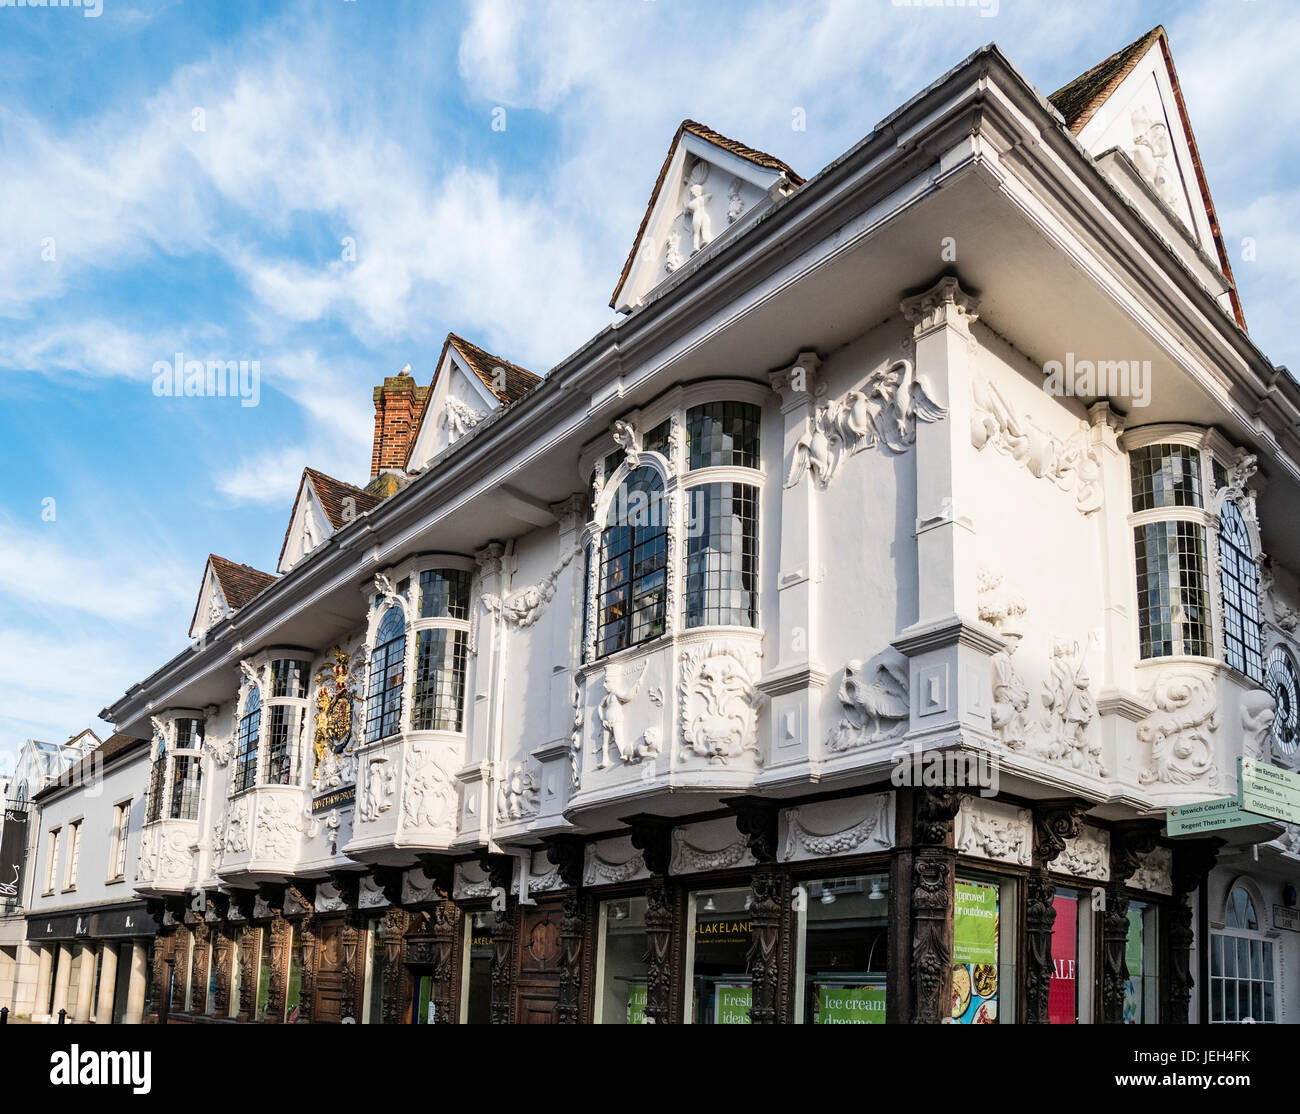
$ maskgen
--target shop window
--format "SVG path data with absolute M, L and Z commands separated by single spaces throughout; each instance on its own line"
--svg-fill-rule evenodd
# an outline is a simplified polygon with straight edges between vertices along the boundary
M 599 914 L 599 947 L 597 961 L 597 990 L 593 1019 L 596 1024 L 644 1024 L 646 1016 L 649 941 L 646 931 L 647 900 L 643 895 L 601 902 Z
M 830 878 L 799 883 L 807 900 L 798 902 L 796 932 L 796 983 L 801 989 L 794 1006 L 796 1023 L 823 1024 L 884 1024 L 886 1019 L 886 989 L 889 946 L 888 898 L 888 874 Z
M 1224 932 L 1212 934 L 1210 970 L 1210 1023 L 1275 1023 L 1277 1019 L 1274 943 L 1262 936 L 1254 903 L 1244 887 L 1235 887 L 1230 891 L 1225 912 Z
M 433 999 L 433 979 L 431 974 L 427 972 L 416 972 L 414 980 L 414 987 L 411 1022 L 417 1025 L 433 1024 L 435 1019 L 435 1003 Z
M 257 989 L 255 998 L 254 1021 L 265 1022 L 269 1004 L 270 980 L 272 970 L 270 930 L 263 927 L 260 931 L 260 945 L 257 978 Z
M 464 917 L 465 928 L 461 1015 L 463 1024 L 489 1024 L 491 1016 L 491 972 L 492 956 L 491 915 L 485 912 L 475 912 Z
M 302 982 L 302 934 L 298 926 L 293 926 L 289 954 L 289 966 L 286 985 L 286 1022 L 290 1024 L 298 1023 L 300 1017 Z
M 695 892 L 690 895 L 689 925 L 686 983 L 686 1022 L 698 1024 L 750 1024 L 751 979 L 747 969 L 752 923 L 749 911 L 753 899 L 751 889 L 745 887 Z
M 383 935 L 381 931 L 382 918 L 371 918 L 368 923 L 367 973 L 366 986 L 365 1020 L 367 1024 L 383 1024 L 383 975 L 386 962 Z
M 236 936 L 232 947 L 231 966 L 231 986 L 228 1005 L 228 1016 L 233 1018 L 238 1016 L 240 1009 L 243 975 L 242 948 L 240 938 Z
M 1048 1019 L 1051 1024 L 1077 1024 L 1080 1016 L 1080 941 L 1081 919 L 1086 919 L 1087 903 L 1081 906 L 1079 896 L 1072 890 L 1058 888 L 1053 901 L 1055 916 L 1051 946 L 1052 974 L 1049 982 L 1048 1003 Z
M 1157 907 L 1140 901 L 1130 901 L 1128 912 L 1128 930 L 1124 955 L 1126 968 L 1123 1010 L 1124 1024 L 1153 1024 L 1158 1022 L 1158 1012 Z
M 1016 938 L 1014 883 L 1003 880 L 998 881 L 957 878 L 954 889 L 954 936 L 951 1022 L 957 1024 L 992 1024 L 1013 1022 L 1015 1018 Z

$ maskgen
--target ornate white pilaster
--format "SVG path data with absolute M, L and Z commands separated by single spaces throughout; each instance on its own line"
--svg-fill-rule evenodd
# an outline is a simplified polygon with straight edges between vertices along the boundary
M 909 659 L 910 722 L 907 739 L 922 745 L 944 745 L 958 739 L 982 745 L 990 742 L 991 658 L 1004 644 L 978 623 L 978 584 L 974 526 L 969 516 L 977 474 L 970 442 L 972 364 L 974 344 L 970 326 L 978 319 L 978 300 L 962 289 L 956 277 L 944 276 L 927 292 L 902 300 L 901 313 L 912 324 L 916 375 L 930 383 L 937 404 L 947 409 L 945 420 L 916 424 L 917 540 L 918 574 L 917 622 L 903 631 L 892 644 Z
M 780 489 L 781 509 L 780 565 L 777 577 L 777 630 L 768 632 L 768 660 L 771 664 L 758 687 L 770 697 L 772 734 L 768 769 L 816 756 L 813 741 L 821 738 L 816 692 L 826 684 L 828 673 L 816 659 L 818 586 L 824 575 L 819 559 L 817 505 L 821 493 L 814 483 L 793 483 Z M 801 351 L 793 364 L 769 377 L 773 390 L 780 396 L 783 425 L 783 460 L 792 460 L 810 433 L 815 414 L 821 361 L 814 351 Z

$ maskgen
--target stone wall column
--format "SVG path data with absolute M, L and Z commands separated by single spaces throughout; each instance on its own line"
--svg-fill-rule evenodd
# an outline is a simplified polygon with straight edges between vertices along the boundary
M 70 944 L 61 942 L 57 945 L 58 949 L 57 968 L 55 972 L 54 998 L 51 1010 L 51 1014 L 56 1020 L 61 1010 L 67 1010 L 72 962 L 72 948 Z
M 132 940 L 127 1004 L 124 1019 L 125 1024 L 140 1024 L 144 1019 L 144 1009 L 148 979 L 148 940 L 141 938 Z
M 82 945 L 79 961 L 80 966 L 77 999 L 72 1018 L 78 1022 L 86 1022 L 91 1020 L 91 1013 L 97 952 L 92 944 L 88 942 Z
M 96 1024 L 105 1025 L 112 1023 L 114 1005 L 119 947 L 118 943 L 111 941 L 104 941 L 101 946 L 102 950 L 99 991 L 94 1019 Z
M 1056 915 L 1054 904 L 1055 886 L 1049 875 L 1050 865 L 1064 849 L 1065 842 L 1078 836 L 1087 804 L 1076 801 L 1047 801 L 1033 807 L 1034 841 L 1031 871 L 1027 880 L 1025 988 L 1026 996 L 1025 1021 L 1031 1024 L 1049 1024 L 1049 989 L 1053 973 L 1052 948 L 1053 928 Z
M 36 986 L 36 999 L 33 1005 L 32 1016 L 33 1021 L 40 1021 L 49 1016 L 48 1010 L 52 988 L 51 981 L 55 949 L 50 945 L 39 945 Z
M 672 944 L 677 902 L 676 887 L 669 881 L 668 872 L 671 860 L 671 822 L 655 817 L 638 817 L 631 820 L 631 843 L 641 852 L 647 869 L 651 875 L 647 888 L 646 934 L 648 941 L 646 1022 L 654 1024 L 672 1023 L 673 955 Z
M 1136 871 L 1142 857 L 1156 846 L 1159 826 L 1139 822 L 1117 826 L 1111 833 L 1110 878 L 1105 890 L 1105 909 L 1103 915 L 1102 948 L 1103 973 L 1102 984 L 1102 1019 L 1105 1024 L 1122 1024 L 1125 987 L 1128 972 L 1125 954 L 1129 926 L 1128 917 L 1129 900 L 1125 890 L 1127 881 Z
M 1164 920 L 1165 926 L 1163 946 L 1164 960 L 1161 965 L 1161 997 L 1160 1020 L 1162 1024 L 1188 1024 L 1191 995 L 1195 982 L 1191 967 L 1191 948 L 1195 938 L 1191 900 L 1194 894 L 1205 885 L 1209 873 L 1214 867 L 1223 840 L 1216 837 L 1200 840 L 1176 842 L 1173 849 L 1172 880 L 1172 900 Z M 1202 940 L 1201 948 L 1209 947 L 1209 940 Z
M 911 1022 L 918 1024 L 941 1024 L 951 1015 L 953 935 L 953 902 L 956 856 L 953 844 L 953 822 L 961 803 L 962 792 L 950 787 L 913 789 L 913 831 L 910 928 Z

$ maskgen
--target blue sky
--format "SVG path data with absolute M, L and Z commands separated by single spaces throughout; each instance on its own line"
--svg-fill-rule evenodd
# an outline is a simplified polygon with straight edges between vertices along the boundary
M 1000 2 L 991 19 L 972 8 L 901 8 L 886 0 L 755 3 L 630 0 L 476 3 L 333 0 L 305 3 L 105 0 L 96 19 L 76 9 L 0 8 L 0 469 L 0 668 L 8 697 L 0 708 L 0 768 L 28 736 L 60 739 L 89 724 L 103 734 L 97 711 L 182 648 L 208 552 L 273 570 L 300 470 L 308 464 L 357 483 L 368 478 L 372 386 L 407 363 L 425 381 L 449 328 L 540 373 L 611 319 L 606 305 L 670 138 L 684 116 L 780 156 L 808 177 L 861 138 L 875 123 L 980 45 L 994 40 L 1045 94 L 1152 27 L 1165 23 L 1254 338 L 1276 363 L 1299 367 L 1293 330 L 1300 265 L 1297 182 L 1300 80 L 1292 59 L 1300 8 L 1287 0 L 1207 0 L 1189 4 Z M 188 358 L 260 361 L 261 402 L 154 397 L 152 366 L 180 351 Z M 1244 237 L 1256 241 L 1255 261 L 1239 258 Z M 791 128 L 795 108 L 806 112 L 806 131 Z M 492 129 L 495 108 L 505 108 L 505 130 Z

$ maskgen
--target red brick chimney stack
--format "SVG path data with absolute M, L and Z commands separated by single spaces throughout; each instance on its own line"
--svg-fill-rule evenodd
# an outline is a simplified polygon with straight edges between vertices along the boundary
M 372 479 L 384 472 L 396 472 L 405 475 L 405 464 L 414 431 L 427 399 L 429 388 L 416 386 L 408 364 L 396 377 L 386 377 L 382 385 L 374 388 L 375 420 L 371 475 Z

